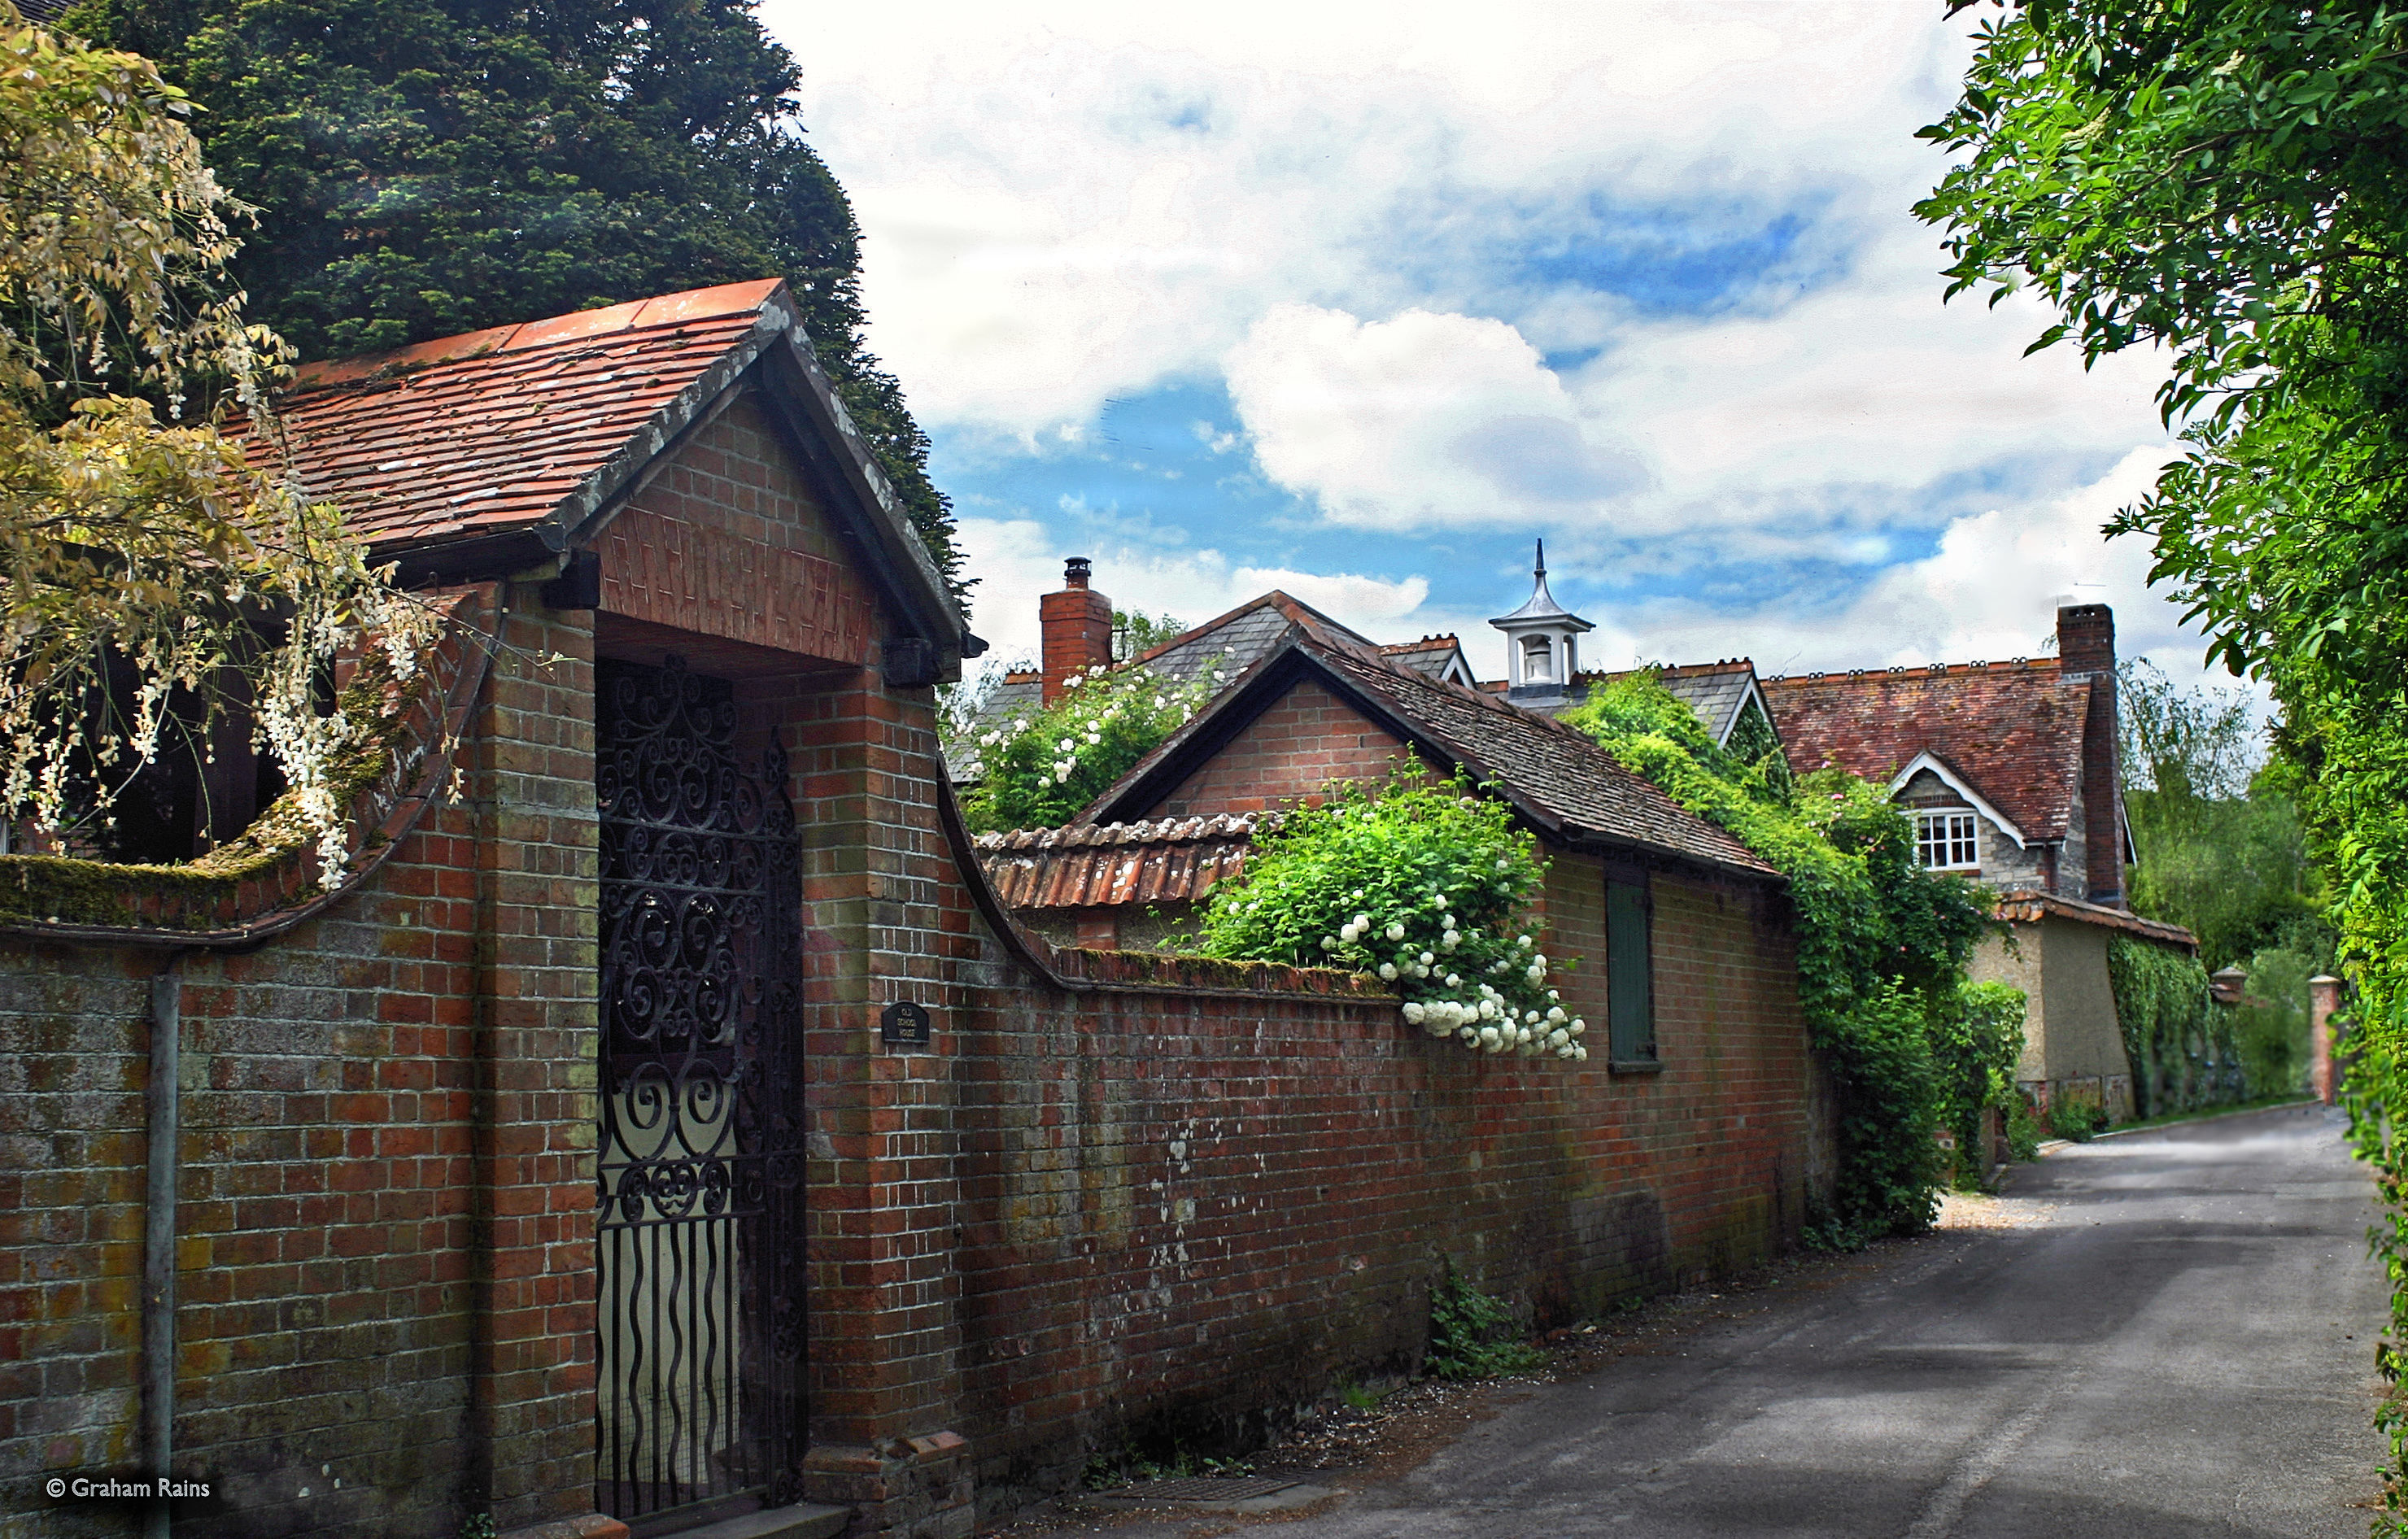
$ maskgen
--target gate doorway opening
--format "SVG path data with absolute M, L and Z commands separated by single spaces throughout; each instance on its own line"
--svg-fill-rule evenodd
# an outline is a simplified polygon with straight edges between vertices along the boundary
M 601 838 L 596 1507 L 647 1535 L 797 1498 L 804 1441 L 805 1274 L 800 845 L 779 743 L 744 763 L 733 685 L 688 671 L 675 658 L 665 667 L 597 663 L 596 780 Z

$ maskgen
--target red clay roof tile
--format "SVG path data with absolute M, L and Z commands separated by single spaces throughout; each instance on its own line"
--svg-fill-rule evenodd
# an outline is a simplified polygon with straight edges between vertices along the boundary
M 2054 657 L 2003 663 L 1963 664 L 1758 680 L 1793 766 L 1802 773 L 1832 764 L 1883 784 L 1926 750 L 1946 762 L 2029 839 L 2054 841 L 2066 837 L 2078 788 L 2081 753 L 2089 701 L 2090 677 L 2064 677 Z
M 353 528 L 380 546 L 446 539 L 533 524 L 550 517 L 695 383 L 751 337 L 782 280 L 766 279 L 674 294 L 421 344 L 386 353 L 307 366 L 279 405 L 291 467 L 309 494 L 342 506 Z M 253 460 L 272 463 L 272 446 L 254 438 Z

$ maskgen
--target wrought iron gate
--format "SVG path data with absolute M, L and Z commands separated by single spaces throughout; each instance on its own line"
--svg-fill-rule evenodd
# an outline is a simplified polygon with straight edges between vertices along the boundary
M 597 1507 L 656 1532 L 679 1519 L 796 1501 L 803 1438 L 804 1319 L 799 848 L 782 751 L 773 741 L 755 773 L 738 763 L 732 687 L 671 665 L 597 664 L 597 778 L 601 835 L 601 1007 L 598 1271 Z

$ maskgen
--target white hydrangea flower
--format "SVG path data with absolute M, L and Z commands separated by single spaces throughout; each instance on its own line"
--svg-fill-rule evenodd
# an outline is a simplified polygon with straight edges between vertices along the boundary
M 1529 948 L 1533 944 L 1531 936 L 1527 933 L 1518 936 L 1516 942 L 1517 947 L 1526 949 Z
M 1398 976 L 1398 971 L 1394 963 L 1383 962 L 1378 969 L 1378 976 L 1384 981 L 1394 981 Z
M 1434 962 L 1436 959 L 1435 954 L 1428 950 L 1424 950 L 1419 953 L 1418 959 L 1419 962 L 1426 965 Z
M 1407 1002 L 1402 1007 L 1401 1012 L 1405 1019 L 1410 1023 L 1417 1025 L 1422 1024 L 1426 1015 L 1426 1007 L 1418 1003 Z
M 1405 926 L 1400 922 L 1391 922 L 1385 929 L 1383 933 L 1385 939 L 1393 943 L 1403 940 L 1405 933 Z
M 1445 976 L 1444 983 L 1450 989 L 1460 987 L 1461 980 L 1458 974 L 1450 973 Z
M 1559 1024 L 1568 1019 L 1567 1014 L 1558 1004 L 1550 1007 L 1545 1013 L 1544 1019 L 1552 1022 Z

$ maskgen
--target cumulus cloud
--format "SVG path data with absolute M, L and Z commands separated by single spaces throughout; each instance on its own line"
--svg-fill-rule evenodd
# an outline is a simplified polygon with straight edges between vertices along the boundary
M 1290 489 L 1312 492 L 1333 520 L 1373 528 L 1522 522 L 1607 498 L 1641 483 L 1644 473 L 1628 454 L 1590 441 L 1561 382 L 1513 328 L 1497 321 L 1411 310 L 1384 322 L 1365 323 L 1341 311 L 1284 304 L 1268 313 L 1226 361 L 1230 395 L 1265 473 Z
M 2102 549 L 2093 532 L 2117 495 L 2071 479 L 2163 454 L 2145 358 L 2083 370 L 2070 354 L 2020 355 L 2043 321 L 2031 302 L 1940 304 L 1938 235 L 1906 211 L 1943 168 L 1912 133 L 1952 99 L 1969 45 L 1941 8 L 1857 0 L 1801 7 L 1688 0 L 1448 5 L 1125 4 L 1070 0 L 1030 12 L 962 0 L 766 0 L 764 15 L 803 58 L 805 118 L 860 214 L 872 341 L 939 441 L 1002 454 L 1091 441 L 1106 403 L 1173 381 L 1226 381 L 1242 434 L 1207 423 L 1203 442 L 1343 527 L 1394 537 L 1336 577 L 1328 607 L 1379 635 L 1455 629 L 1477 650 L 1487 604 L 1458 554 L 1473 531 L 1544 532 L 1564 561 L 1612 583 L 1753 564 L 1764 577 L 1602 617 L 1589 654 L 1798 656 L 1797 666 L 2029 651 L 2048 628 L 2050 598 L 2086 583 L 2114 597 L 2129 636 L 2175 647 L 2133 551 Z M 1107 592 L 1196 620 L 1278 582 L 1314 599 L 1288 547 L 1197 519 L 1174 555 L 1131 542 Z M 1058 555 L 1037 523 L 966 520 L 986 634 L 1033 646 L 1033 596 L 1058 581 Z M 1864 574 L 1862 592 L 1800 593 L 1780 586 L 1799 569 Z M 1455 542 L 1412 578 L 1418 532 Z
M 2231 679 L 2203 671 L 2201 637 L 2182 625 L 2179 606 L 2147 584 L 2151 548 L 2133 537 L 2106 540 L 2100 527 L 2149 488 L 2171 451 L 2154 446 L 2134 450 L 2104 476 L 2062 497 L 1992 508 L 1951 521 L 1930 556 L 1896 565 L 1828 605 L 1719 614 L 1688 601 L 1669 602 L 1623 619 L 1634 627 L 1641 654 L 1653 661 L 1684 662 L 1745 650 L 1767 674 L 1944 662 L 1993 661 L 2046 654 L 2058 602 L 2110 603 L 2116 615 L 2119 656 L 2146 657 L 2182 684 L 2232 687 Z

